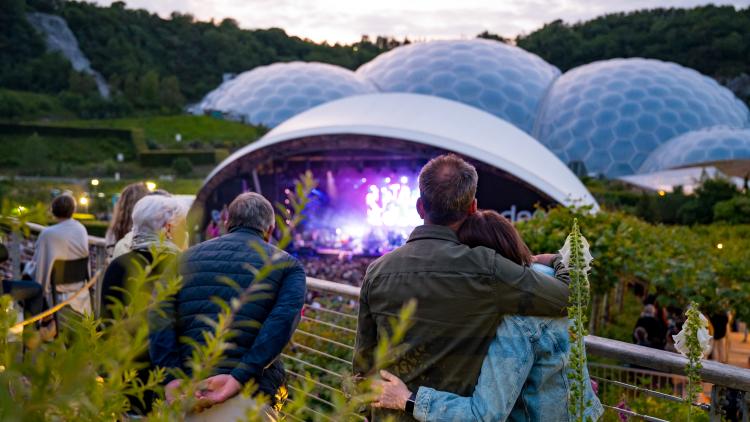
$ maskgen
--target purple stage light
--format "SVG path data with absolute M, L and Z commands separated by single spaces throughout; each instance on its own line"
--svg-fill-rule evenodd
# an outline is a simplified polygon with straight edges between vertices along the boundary
M 416 201 L 419 196 L 416 174 L 401 174 L 384 177 L 379 175 L 379 170 L 371 168 L 361 170 L 344 166 L 334 173 L 327 170 L 322 171 L 318 177 L 324 182 L 319 185 L 320 194 L 311 208 L 303 230 L 299 242 L 321 253 L 383 254 L 403 244 L 413 228 L 422 223 L 416 210 Z

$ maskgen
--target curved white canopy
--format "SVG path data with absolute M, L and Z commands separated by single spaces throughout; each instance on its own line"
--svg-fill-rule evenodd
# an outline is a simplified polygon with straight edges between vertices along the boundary
M 380 93 L 349 97 L 323 104 L 293 117 L 279 125 L 259 140 L 240 149 L 218 165 L 208 177 L 206 183 L 230 163 L 255 151 L 303 137 L 338 134 L 353 134 L 386 137 L 419 143 L 455 152 L 503 170 L 530 184 L 560 203 L 566 205 L 591 205 L 598 210 L 595 199 L 574 174 L 549 150 L 531 136 L 509 123 L 481 110 L 456 102 L 431 96 L 401 93 Z

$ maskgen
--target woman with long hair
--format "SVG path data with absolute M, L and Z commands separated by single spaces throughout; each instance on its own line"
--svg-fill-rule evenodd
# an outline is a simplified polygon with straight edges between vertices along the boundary
M 568 409 L 568 393 L 567 365 L 570 348 L 568 337 L 568 319 L 562 318 L 526 317 L 511 315 L 503 318 L 484 360 L 479 379 L 471 397 L 464 397 L 445 391 L 438 391 L 427 386 L 419 386 L 413 393 L 397 376 L 381 370 L 380 395 L 372 406 L 406 411 L 419 421 L 451 422 L 494 421 L 561 421 L 574 420 Z M 508 259 L 520 265 L 535 268 L 542 265 L 536 262 L 540 256 L 534 257 L 513 225 L 499 213 L 489 210 L 480 210 L 467 218 L 458 231 L 459 241 L 471 247 L 485 247 L 493 249 Z M 589 405 L 584 420 L 597 420 L 604 411 L 590 384 L 585 392 Z M 539 269 L 546 272 L 554 271 L 558 276 L 566 269 L 559 263 L 553 268 Z
M 113 257 L 115 245 L 127 235 L 132 229 L 132 214 L 134 206 L 140 199 L 149 194 L 149 191 L 145 183 L 141 182 L 129 184 L 123 189 L 115 206 L 110 224 L 105 237 L 106 246 L 109 256 Z

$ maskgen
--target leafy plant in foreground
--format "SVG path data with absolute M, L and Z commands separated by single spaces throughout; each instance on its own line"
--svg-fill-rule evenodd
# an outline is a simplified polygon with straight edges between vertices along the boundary
M 592 404 L 585 398 L 586 384 L 590 382 L 584 371 L 587 364 L 584 339 L 587 333 L 586 325 L 588 309 L 590 298 L 590 287 L 588 277 L 588 273 L 592 259 L 588 243 L 579 230 L 577 219 L 574 219 L 573 226 L 561 251 L 564 265 L 568 268 L 570 276 L 570 294 L 568 314 L 571 321 L 570 328 L 570 340 L 571 344 L 570 357 L 570 369 L 567 374 L 570 381 L 569 402 L 569 410 L 577 421 L 584 421 L 585 410 Z
M 685 399 L 685 404 L 688 409 L 688 421 L 691 420 L 693 404 L 702 391 L 700 371 L 702 368 L 701 360 L 710 348 L 710 336 L 708 332 L 708 321 L 700 312 L 696 303 L 692 301 L 686 313 L 687 319 L 681 332 L 674 336 L 675 342 L 675 348 L 688 359 L 685 371 L 688 379 L 687 392 Z

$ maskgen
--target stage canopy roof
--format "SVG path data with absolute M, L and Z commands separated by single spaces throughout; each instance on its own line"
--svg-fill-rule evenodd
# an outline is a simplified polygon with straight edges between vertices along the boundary
M 205 181 L 198 198 L 204 197 L 209 194 L 206 190 L 235 175 L 231 168 L 233 163 L 264 148 L 284 148 L 287 141 L 325 135 L 366 135 L 414 142 L 454 152 L 503 170 L 540 190 L 559 203 L 566 205 L 590 205 L 596 210 L 598 206 L 592 195 L 564 163 L 539 142 L 517 127 L 493 115 L 458 102 L 426 95 L 399 93 L 379 93 L 349 97 L 323 104 L 297 115 L 282 123 L 259 140 L 240 149 L 218 165 Z

